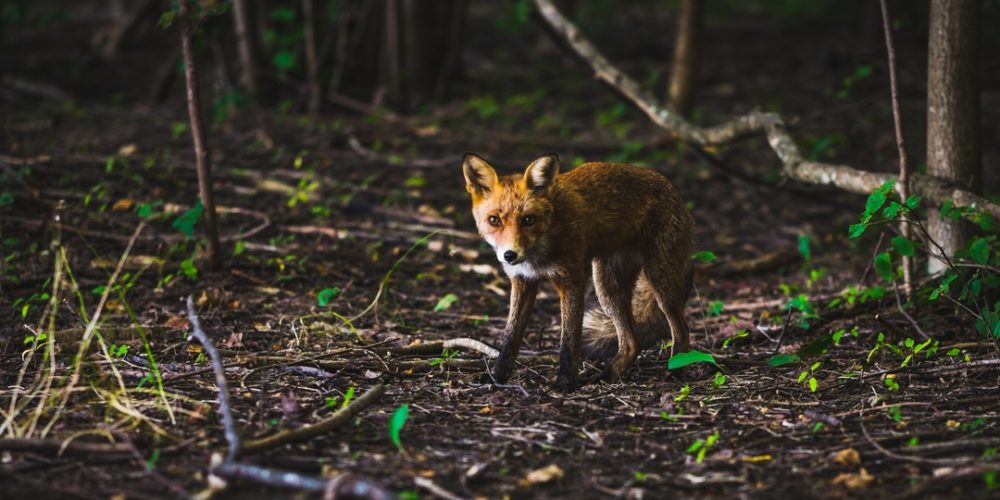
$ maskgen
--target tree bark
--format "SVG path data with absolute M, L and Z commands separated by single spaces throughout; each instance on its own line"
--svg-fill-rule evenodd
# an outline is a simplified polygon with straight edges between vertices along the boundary
M 303 31 L 307 70 L 307 83 L 309 96 L 308 105 L 308 113 L 314 121 L 320 110 L 322 99 L 322 93 L 319 74 L 319 63 L 317 55 L 317 48 L 315 25 L 314 0 L 303 0 L 302 6 L 303 14 Z
M 258 89 L 258 76 L 257 59 L 253 32 L 250 22 L 249 7 L 246 0 L 233 0 L 233 9 L 234 24 L 241 68 L 241 83 L 247 92 L 257 95 Z
M 682 0 L 678 19 L 671 73 L 667 99 L 669 110 L 682 116 L 689 116 L 693 104 L 695 85 L 700 64 L 700 50 L 704 21 L 705 0 Z
M 972 193 L 980 193 L 982 188 L 979 76 L 979 52 L 982 0 L 932 0 L 930 4 L 930 22 L 928 68 L 927 162 L 929 174 L 951 181 L 955 185 Z M 928 231 L 931 238 L 938 242 L 949 257 L 964 246 L 966 238 L 961 222 L 947 220 L 934 210 L 928 213 Z M 932 258 L 929 263 L 929 272 L 936 273 L 947 267 L 944 261 Z
M 889 174 L 859 170 L 848 166 L 806 161 L 778 114 L 754 111 L 719 125 L 708 127 L 696 126 L 657 104 L 656 100 L 637 83 L 614 66 L 556 9 L 551 0 L 534 0 L 543 18 L 593 70 L 595 78 L 606 82 L 645 113 L 654 123 L 679 140 L 702 146 L 722 145 L 753 133 L 764 133 L 771 147 L 782 162 L 784 176 L 804 183 L 833 186 L 846 191 L 867 194 L 893 177 Z M 927 201 L 938 206 L 950 201 L 955 207 L 974 207 L 1000 219 L 1000 206 L 975 193 L 951 185 L 933 176 L 914 174 L 911 178 L 910 188 Z
M 191 41 L 191 21 L 188 10 L 188 0 L 180 0 L 178 4 L 178 13 L 187 92 L 187 101 L 199 183 L 200 196 L 204 208 L 203 219 L 208 257 L 212 270 L 221 269 L 221 256 L 212 183 L 210 158 L 201 115 L 197 71 L 194 59 Z

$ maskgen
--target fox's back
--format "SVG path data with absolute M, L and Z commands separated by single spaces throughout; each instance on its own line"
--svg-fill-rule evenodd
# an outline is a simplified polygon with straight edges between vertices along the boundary
M 667 230 L 685 235 L 690 234 L 693 223 L 689 212 L 671 183 L 661 174 L 652 170 L 621 163 L 594 162 L 583 164 L 559 176 L 556 181 L 557 189 L 562 192 L 560 202 L 556 202 L 556 213 L 563 212 L 572 220 L 586 220 L 584 237 L 600 247 L 628 245 L 647 240 L 652 234 Z

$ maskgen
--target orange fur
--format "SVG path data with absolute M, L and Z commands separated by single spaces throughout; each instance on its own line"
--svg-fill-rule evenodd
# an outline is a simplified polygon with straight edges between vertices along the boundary
M 620 379 L 642 349 L 665 335 L 668 323 L 672 333 L 675 353 L 689 350 L 688 330 L 683 313 L 690 287 L 693 218 L 670 183 L 659 173 L 625 164 L 589 162 L 561 175 L 555 155 L 544 155 L 530 163 L 523 174 L 500 177 L 486 160 L 471 154 L 466 156 L 463 167 L 467 187 L 472 199 L 472 210 L 479 232 L 494 249 L 512 282 L 511 305 L 502 348 L 491 376 L 500 383 L 510 375 L 541 278 L 548 278 L 559 292 L 561 309 L 560 369 L 557 384 L 568 389 L 574 386 L 579 369 L 582 346 L 594 354 L 609 354 L 613 340 L 618 339 L 609 369 L 613 379 Z M 591 271 L 601 310 L 588 313 L 585 322 L 583 307 L 586 280 Z

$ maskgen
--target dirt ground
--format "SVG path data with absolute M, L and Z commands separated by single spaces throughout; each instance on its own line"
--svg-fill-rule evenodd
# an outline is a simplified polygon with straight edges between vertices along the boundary
M 752 181 L 739 178 L 666 139 L 533 24 L 529 35 L 500 49 L 472 40 L 465 61 L 465 78 L 451 100 L 410 115 L 363 113 L 331 105 L 314 121 L 301 113 L 302 98 L 263 109 L 225 110 L 209 129 L 227 268 L 213 273 L 174 221 L 196 201 L 197 182 L 181 87 L 174 85 L 165 102 L 150 105 L 147 93 L 169 41 L 160 34 L 108 61 L 88 54 L 89 23 L 83 20 L 43 30 L 8 32 L 2 74 L 53 86 L 61 95 L 1 85 L 3 185 L 14 201 L 0 208 L 4 263 L 0 301 L 0 416 L 24 432 L 38 407 L 33 435 L 79 443 L 125 443 L 127 449 L 21 448 L 0 440 L 0 498 L 150 498 L 183 496 L 205 490 L 210 456 L 225 450 L 215 382 L 202 349 L 188 340 L 184 298 L 193 294 L 202 323 L 224 355 L 238 431 L 245 440 L 316 422 L 338 410 L 346 397 L 385 383 L 385 395 L 331 433 L 246 457 L 254 464 L 317 476 L 351 472 L 409 498 L 442 495 L 432 486 L 460 497 L 879 497 L 995 495 L 1000 426 L 996 347 L 977 336 L 970 320 L 947 303 L 920 303 L 909 310 L 934 346 L 903 361 L 922 340 L 892 296 L 846 305 L 844 290 L 876 280 L 869 264 L 879 235 L 848 241 L 846 230 L 864 208 L 864 198 L 778 182 L 778 162 L 760 137 L 714 152 Z M 699 266 L 687 312 L 695 348 L 715 353 L 721 365 L 669 372 L 664 350 L 646 352 L 621 384 L 592 383 L 568 394 L 554 390 L 559 308 L 553 289 L 544 286 L 518 367 L 508 387 L 479 384 L 488 361 L 471 349 L 443 349 L 433 342 L 468 337 L 496 346 L 506 315 L 507 279 L 474 230 L 457 157 L 472 150 L 513 172 L 541 152 L 556 151 L 567 168 L 583 159 L 636 161 L 666 174 L 690 204 L 698 225 L 696 247 L 720 258 Z M 869 169 L 892 170 L 896 160 L 882 55 L 857 39 L 865 35 L 816 20 L 792 26 L 770 17 L 720 20 L 709 39 L 697 118 L 705 124 L 760 106 L 788 116 L 805 151 L 824 159 Z M 668 19 L 647 20 L 628 41 L 611 42 L 628 15 L 597 38 L 612 58 L 641 78 L 662 65 L 668 39 L 640 48 Z M 41 349 L 24 362 L 47 304 L 61 250 L 66 258 L 55 316 L 50 404 L 37 406 L 49 364 Z M 923 144 L 922 54 L 903 40 L 903 84 L 909 141 Z M 108 280 L 140 222 L 144 221 L 103 309 L 95 342 L 77 365 L 73 358 Z M 234 481 L 224 497 L 283 497 L 289 492 Z M 766 364 L 770 354 L 798 352 L 813 343 L 819 351 L 811 359 L 778 367 Z M 996 57 L 984 69 L 984 110 L 998 102 Z M 410 408 L 398 451 L 389 436 L 389 417 L 404 403 Z M 804 293 L 819 313 L 806 324 L 786 304 Z M 80 380 L 61 408 L 54 404 L 76 365 Z M 844 78 L 871 64 L 874 73 L 845 88 Z M 985 137 L 996 137 L 995 113 L 984 112 Z M 162 396 L 151 373 L 150 353 L 162 374 Z M 997 144 L 987 140 L 984 164 L 998 158 Z M 205 58 L 206 82 L 214 80 L 211 58 Z M 808 257 L 798 249 L 802 235 L 810 241 Z

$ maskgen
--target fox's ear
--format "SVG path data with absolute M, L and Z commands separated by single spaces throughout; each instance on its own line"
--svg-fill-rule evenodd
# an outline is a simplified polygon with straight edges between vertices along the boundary
M 469 193 L 475 195 L 482 195 L 492 190 L 498 182 L 498 177 L 493 167 L 484 159 L 472 153 L 465 154 L 463 162 L 463 170 L 466 182 L 466 188 Z
M 528 188 L 532 190 L 538 190 L 543 189 L 549 186 L 554 182 L 559 170 L 559 160 L 557 154 L 546 154 L 535 159 L 526 169 L 524 176 L 524 180 Z

